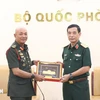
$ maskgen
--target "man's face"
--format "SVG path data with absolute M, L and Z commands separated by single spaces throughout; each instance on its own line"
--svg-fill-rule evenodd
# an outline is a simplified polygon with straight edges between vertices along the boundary
M 27 34 L 27 30 L 23 28 L 19 28 L 21 29 L 17 29 L 15 35 L 14 33 L 15 39 L 19 44 L 25 44 L 25 42 L 26 42 L 28 37 Z
M 78 33 L 78 31 L 76 27 L 72 27 L 74 28 L 69 28 L 67 33 L 69 41 L 72 43 L 77 43 L 77 41 L 78 41 L 81 34 L 82 33 Z

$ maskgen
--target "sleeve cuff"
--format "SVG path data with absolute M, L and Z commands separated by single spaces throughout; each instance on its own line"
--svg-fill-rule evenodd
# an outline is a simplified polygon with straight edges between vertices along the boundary
M 34 65 L 34 59 L 32 62 L 32 65 Z

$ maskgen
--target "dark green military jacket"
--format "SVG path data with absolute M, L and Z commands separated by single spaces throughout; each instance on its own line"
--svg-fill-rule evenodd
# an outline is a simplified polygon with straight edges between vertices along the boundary
M 78 42 L 75 46 L 71 48 L 71 45 L 70 44 L 64 47 L 62 55 L 64 66 L 64 73 L 62 74 L 68 74 L 73 72 L 79 69 L 84 66 L 90 66 L 91 68 L 91 60 L 90 51 L 88 47 L 80 42 L 79 40 Z M 88 72 L 84 74 L 73 78 L 74 79 L 75 79 L 88 76 L 89 74 L 89 72 Z
M 24 49 L 15 41 L 7 51 L 6 54 L 7 59 L 10 73 L 9 74 L 8 89 L 8 96 L 17 97 L 27 97 L 35 95 L 34 88 L 33 90 L 32 80 L 28 78 L 22 78 L 14 75 L 11 69 L 14 68 L 20 67 L 18 68 L 20 69 L 27 72 L 31 73 L 31 70 L 32 62 L 29 55 L 28 50 L 28 48 L 26 44 L 24 45 Z

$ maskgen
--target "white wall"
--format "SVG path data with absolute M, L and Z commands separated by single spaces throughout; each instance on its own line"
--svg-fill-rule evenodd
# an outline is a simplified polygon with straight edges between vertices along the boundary
M 95 18 L 95 14 L 100 10 L 98 10 L 100 6 L 100 1 L 94 0 L 95 1 L 86 0 L 82 0 L 78 2 L 78 0 L 73 1 L 73 0 L 70 2 L 66 0 L 61 0 L 58 2 L 55 0 L 16 0 L 18 1 L 10 0 L 3 0 L 1 4 L 0 2 L 0 27 L 0 47 L 1 45 L 0 54 L 0 64 L 3 65 L 7 64 L 6 60 L 5 53 L 7 49 L 12 43 L 14 40 L 14 35 L 13 37 L 15 27 L 21 25 L 25 25 L 25 22 L 23 21 L 19 23 L 17 23 L 14 21 L 14 17 L 15 13 L 19 13 L 23 15 L 24 14 L 26 10 L 28 10 L 32 17 L 32 19 L 29 23 L 29 25 L 27 25 L 29 38 L 27 42 L 28 46 L 29 44 L 29 48 L 30 54 L 32 59 L 38 59 L 44 61 L 62 61 L 61 55 L 62 53 L 62 48 L 70 42 L 67 40 L 66 29 L 69 24 L 75 23 L 79 24 L 82 30 L 82 35 L 80 39 L 81 41 L 89 46 L 91 51 L 92 63 L 92 68 L 96 66 L 100 66 L 99 60 L 100 56 L 100 52 L 99 54 L 100 48 L 100 21 L 97 21 Z M 41 82 L 43 83 L 39 83 L 39 84 L 45 95 L 46 99 L 47 100 L 61 100 L 62 98 L 62 91 L 61 87 L 62 85 L 61 83 L 51 82 Z M 36 14 L 39 13 L 44 13 L 42 14 L 49 13 L 47 14 L 53 13 L 54 15 L 56 14 L 59 9 L 63 15 L 67 12 L 71 12 L 73 16 L 72 17 L 72 21 L 70 22 L 68 22 L 63 19 L 63 21 L 59 22 L 58 22 L 54 19 L 55 20 L 51 22 L 47 22 L 46 20 L 43 22 L 38 22 L 35 18 Z M 86 21 L 86 13 L 87 11 L 90 15 L 91 11 L 93 14 L 93 21 Z M 83 12 L 85 15 L 85 17 L 79 21 L 77 19 L 77 12 Z M 98 17 L 100 20 L 100 15 Z

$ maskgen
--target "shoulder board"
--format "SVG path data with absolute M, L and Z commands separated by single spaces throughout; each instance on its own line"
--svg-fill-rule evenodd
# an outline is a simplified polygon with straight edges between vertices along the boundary
M 80 45 L 85 48 L 89 47 L 85 44 L 81 43 Z
M 16 48 L 16 45 L 15 44 L 10 47 L 15 48 Z
M 65 48 L 69 46 L 69 45 L 65 46 L 63 47 Z

